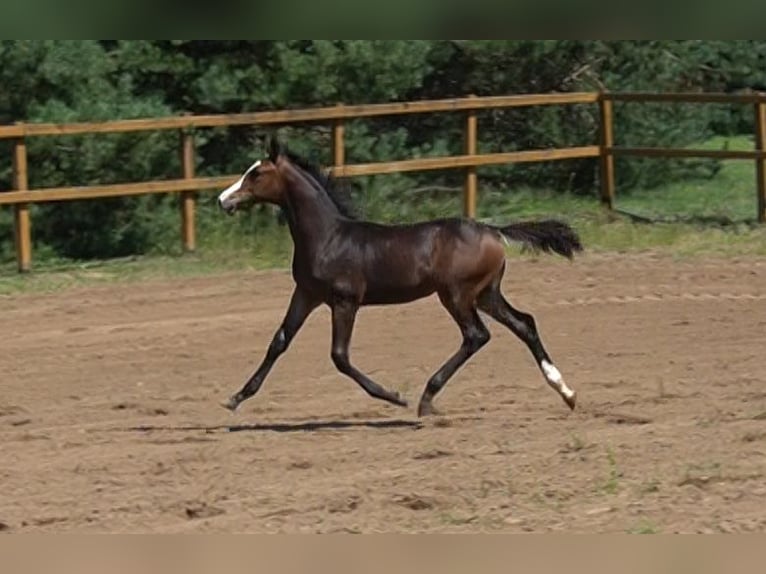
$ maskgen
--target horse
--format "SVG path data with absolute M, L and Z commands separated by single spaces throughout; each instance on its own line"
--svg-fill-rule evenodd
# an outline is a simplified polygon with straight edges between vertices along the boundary
M 278 358 L 284 353 L 310 314 L 322 304 L 331 310 L 331 359 L 337 370 L 357 383 L 369 396 L 405 408 L 409 403 L 397 392 L 392 392 L 375 382 L 351 363 L 349 349 L 356 316 L 362 306 L 403 304 L 435 294 L 463 334 L 461 346 L 428 379 L 418 404 L 417 417 L 439 414 L 432 401 L 460 367 L 490 341 L 490 333 L 479 314 L 479 310 L 506 327 L 526 344 L 549 386 L 555 390 L 572 411 L 576 405 L 576 392 L 568 386 L 542 343 L 533 315 L 513 307 L 501 293 L 501 281 L 506 268 L 505 246 L 517 241 L 524 248 L 570 258 L 584 249 L 576 232 L 566 223 L 554 219 L 532 220 L 497 226 L 466 218 L 443 218 L 404 224 L 383 224 L 357 218 L 348 201 L 341 197 L 331 174 L 286 148 L 276 137 L 269 141 L 266 157 L 254 162 L 238 179 L 218 195 L 218 205 L 228 216 L 259 203 L 270 203 L 282 209 L 294 244 L 292 275 L 295 284 L 285 316 L 274 335 L 260 364 L 241 389 L 221 405 L 233 412 L 258 391 Z

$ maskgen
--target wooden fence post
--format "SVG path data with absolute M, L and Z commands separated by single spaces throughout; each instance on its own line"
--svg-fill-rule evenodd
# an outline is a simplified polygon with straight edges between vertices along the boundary
M 463 206 L 464 217 L 475 218 L 476 214 L 477 192 L 477 174 L 475 166 L 470 166 L 466 170 L 464 189 Z M 465 142 L 465 155 L 475 155 L 477 152 L 477 128 L 478 126 L 476 110 L 468 110 L 466 121 Z M 475 95 L 471 95 L 470 98 L 475 98 Z
M 344 122 L 344 119 L 339 118 L 334 120 L 332 131 L 332 146 L 333 164 L 335 168 L 343 166 L 345 162 Z M 343 104 L 337 104 L 338 109 L 342 108 Z
M 757 199 L 757 218 L 758 222 L 762 223 L 766 222 L 766 159 L 762 157 L 756 159 L 756 177 Z M 766 150 L 766 102 L 760 101 L 754 105 L 755 117 L 755 136 L 756 150 L 761 151 Z
M 600 158 L 601 188 L 601 201 L 611 211 L 614 207 L 615 182 L 614 171 L 614 157 L 610 149 L 613 145 L 613 117 L 612 102 L 606 93 L 602 92 L 599 99 L 600 115 Z
M 195 192 L 191 191 L 183 191 L 181 198 L 181 211 L 182 241 L 184 252 L 193 252 L 196 248 L 195 215 Z M 181 132 L 181 153 L 182 175 L 184 179 L 193 179 L 195 171 L 194 160 L 194 135 L 192 129 L 183 129 Z
M 23 273 L 31 270 L 31 230 L 29 208 L 28 203 L 14 205 L 14 214 L 15 241 L 17 254 L 18 271 Z M 25 140 L 23 136 L 14 141 L 13 166 L 13 189 L 20 191 L 28 190 L 27 152 Z

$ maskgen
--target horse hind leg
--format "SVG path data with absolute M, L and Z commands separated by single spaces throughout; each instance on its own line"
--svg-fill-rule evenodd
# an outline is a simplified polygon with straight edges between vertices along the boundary
M 466 297 L 455 298 L 441 292 L 439 296 L 441 301 L 460 328 L 463 338 L 461 345 L 457 351 L 429 378 L 420 400 L 418 408 L 418 416 L 438 414 L 432 403 L 434 398 L 461 366 L 490 340 L 490 335 L 489 331 L 482 321 L 472 301 L 468 302 Z
M 507 301 L 500 290 L 500 282 L 499 277 L 481 293 L 477 301 L 477 307 L 510 330 L 525 343 L 534 357 L 547 382 L 561 397 L 570 409 L 574 410 L 576 402 L 576 392 L 568 386 L 546 350 L 539 335 L 534 318 L 532 315 L 516 309 Z

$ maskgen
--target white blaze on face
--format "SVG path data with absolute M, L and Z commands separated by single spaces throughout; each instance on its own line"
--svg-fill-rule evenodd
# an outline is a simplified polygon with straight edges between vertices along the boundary
M 240 189 L 241 186 L 248 174 L 259 166 L 261 162 L 257 161 L 245 171 L 241 178 L 233 184 L 227 188 L 220 194 L 218 199 L 219 203 L 223 202 L 231 195 Z
M 541 368 L 549 384 L 556 389 L 559 393 L 568 398 L 570 398 L 574 395 L 574 391 L 569 388 L 564 381 L 562 376 L 558 369 L 552 364 L 545 360 L 541 361 Z

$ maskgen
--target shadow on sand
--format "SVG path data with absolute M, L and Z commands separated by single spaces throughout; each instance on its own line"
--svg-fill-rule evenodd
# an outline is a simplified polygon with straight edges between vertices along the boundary
M 423 427 L 422 422 L 397 419 L 396 420 L 326 421 L 313 421 L 290 423 L 269 423 L 207 426 L 142 425 L 120 429 L 127 432 L 190 432 L 199 431 L 208 433 L 225 432 L 275 432 L 279 433 L 302 432 L 313 432 L 325 430 L 338 430 L 363 428 L 376 429 L 394 429 L 399 428 L 416 430 Z

